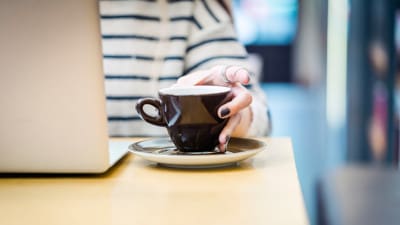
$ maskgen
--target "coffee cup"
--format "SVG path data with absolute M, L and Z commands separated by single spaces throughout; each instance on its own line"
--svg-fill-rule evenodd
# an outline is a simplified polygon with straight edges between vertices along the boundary
M 220 133 L 229 119 L 220 119 L 217 113 L 218 108 L 232 99 L 231 89 L 227 87 L 217 86 L 206 86 L 200 85 L 198 86 L 184 86 L 165 88 L 158 91 L 159 98 L 145 98 L 139 99 L 136 105 L 136 109 L 141 118 L 147 122 L 154 125 L 161 126 L 166 128 L 171 139 L 179 151 L 186 152 L 207 152 L 214 151 L 219 142 L 218 138 Z M 153 107 L 159 112 L 156 115 L 148 113 L 143 109 L 149 105 Z

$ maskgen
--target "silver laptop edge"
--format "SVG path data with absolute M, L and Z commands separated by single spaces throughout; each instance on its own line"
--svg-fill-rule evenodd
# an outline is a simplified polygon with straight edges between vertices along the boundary
M 3 0 L 0 4 L 0 25 L 1 29 L 0 42 L 0 103 L 1 107 L 0 118 L 0 173 L 100 173 L 105 171 L 120 159 L 127 151 L 127 147 L 118 145 L 121 149 L 115 149 L 113 153 L 109 153 L 109 147 L 102 61 L 100 24 L 98 4 L 98 0 L 73 0 L 65 1 L 43 0 L 27 0 L 23 1 Z

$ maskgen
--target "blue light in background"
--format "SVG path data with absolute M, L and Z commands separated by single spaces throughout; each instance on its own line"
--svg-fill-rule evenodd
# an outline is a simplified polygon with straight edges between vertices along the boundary
M 238 33 L 239 39 L 244 45 L 286 45 L 291 44 L 296 34 L 298 9 L 298 0 L 233 0 L 233 9 L 236 29 Z

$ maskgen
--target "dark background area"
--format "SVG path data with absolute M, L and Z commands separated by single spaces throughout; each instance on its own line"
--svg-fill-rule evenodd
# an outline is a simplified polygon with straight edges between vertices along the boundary
M 261 73 L 260 80 L 261 82 L 272 83 L 270 82 L 288 83 L 293 81 L 291 73 L 292 55 L 291 56 L 292 48 L 292 44 L 288 45 L 247 45 L 246 48 L 249 53 L 256 54 L 260 56 L 262 60 L 263 65 L 262 75 Z

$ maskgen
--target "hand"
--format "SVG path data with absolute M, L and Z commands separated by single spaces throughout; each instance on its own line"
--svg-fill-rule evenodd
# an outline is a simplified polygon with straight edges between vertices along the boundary
M 188 74 L 178 79 L 175 86 L 190 85 L 213 85 L 226 86 L 231 88 L 234 97 L 231 101 L 221 106 L 218 110 L 218 114 L 220 118 L 230 118 L 227 124 L 221 132 L 219 136 L 219 143 L 218 147 L 221 151 L 225 151 L 230 138 L 232 135 L 241 136 L 245 135 L 251 122 L 252 113 L 249 106 L 252 101 L 252 95 L 243 85 L 250 83 L 250 74 L 245 68 L 238 66 L 233 66 L 220 65 L 210 68 L 212 69 L 198 71 Z

